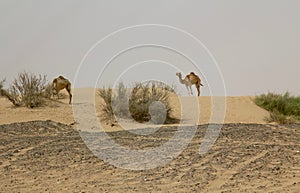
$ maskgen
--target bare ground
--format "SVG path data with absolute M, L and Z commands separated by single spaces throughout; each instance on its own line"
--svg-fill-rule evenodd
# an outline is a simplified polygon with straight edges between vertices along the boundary
M 239 124 L 224 124 L 218 139 L 210 151 L 202 156 L 199 153 L 199 147 L 206 130 L 206 125 L 198 126 L 197 132 L 191 143 L 181 154 L 166 165 L 149 170 L 135 171 L 118 168 L 103 161 L 93 155 L 83 142 L 78 132 L 70 126 L 50 121 L 32 121 L 28 122 L 0 125 L 0 192 L 296 192 L 300 191 L 300 125 Z M 111 132 L 110 136 L 120 144 L 130 147 L 143 148 L 157 146 L 165 142 L 176 131 L 176 127 L 168 127 L 162 128 L 152 135 L 146 136 L 134 136 L 126 131 Z

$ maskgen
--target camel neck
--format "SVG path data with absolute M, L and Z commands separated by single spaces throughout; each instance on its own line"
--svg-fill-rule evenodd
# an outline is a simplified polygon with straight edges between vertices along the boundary
M 182 76 L 178 76 L 179 80 L 181 84 L 185 84 L 185 82 L 182 78 Z

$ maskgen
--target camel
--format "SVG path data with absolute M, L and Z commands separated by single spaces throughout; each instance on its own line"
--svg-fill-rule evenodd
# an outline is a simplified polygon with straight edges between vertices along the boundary
M 182 80 L 182 75 L 179 71 L 179 73 L 176 73 L 176 77 L 177 75 L 181 84 L 185 84 L 186 87 L 188 91 L 189 95 L 193 95 L 192 89 L 191 86 L 194 85 L 196 86 L 198 92 L 198 96 L 200 96 L 200 86 L 204 86 L 201 83 L 201 79 L 193 72 L 192 72 L 189 74 L 183 79 Z
M 60 77 L 55 78 L 52 83 L 53 95 L 56 94 L 58 97 L 58 93 L 60 92 L 60 90 L 66 89 L 69 95 L 69 104 L 71 104 L 72 97 L 71 90 L 71 85 L 70 81 L 62 76 L 58 76 Z

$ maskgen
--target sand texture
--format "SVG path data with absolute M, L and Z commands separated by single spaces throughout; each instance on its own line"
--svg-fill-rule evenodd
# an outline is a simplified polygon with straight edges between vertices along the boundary
M 273 123 L 266 123 L 265 118 L 269 116 L 268 112 L 256 106 L 253 102 L 253 97 L 246 96 L 240 97 L 217 97 L 213 99 L 209 97 L 180 97 L 173 95 L 171 101 L 174 108 L 172 115 L 182 120 L 180 124 L 170 124 L 159 127 L 156 131 L 148 135 L 137 135 L 126 129 L 143 130 L 148 129 L 141 125 L 128 121 L 124 123 L 126 130 L 119 125 L 113 126 L 104 124 L 105 130 L 116 143 L 127 148 L 139 150 L 146 150 L 159 147 L 169 141 L 175 133 L 182 132 L 187 136 L 195 125 L 196 131 L 188 145 L 179 155 L 171 159 L 167 163 L 155 168 L 142 170 L 133 170 L 117 167 L 96 157 L 83 141 L 84 136 L 92 135 L 93 128 L 89 128 L 85 131 L 78 132 L 78 122 L 74 119 L 73 110 L 77 108 L 85 108 L 93 104 L 83 96 L 87 93 L 92 93 L 91 89 L 76 89 L 73 94 L 79 97 L 73 101 L 73 105 L 68 105 L 68 97 L 58 101 L 52 101 L 50 106 L 30 109 L 21 107 L 15 109 L 6 98 L 0 97 L 0 192 L 163 192 L 281 192 L 299 192 L 300 186 L 300 125 L 280 125 Z M 198 152 L 200 145 L 204 143 L 209 123 L 218 123 L 222 116 L 211 118 L 212 108 L 216 112 L 224 112 L 224 122 L 215 142 L 208 152 L 202 155 Z M 102 117 L 100 112 L 102 100 L 96 95 L 96 117 Z M 104 144 L 100 148 L 113 151 L 113 147 Z M 97 138 L 91 139 L 91 143 L 97 143 Z M 81 115 L 88 120 L 89 114 Z M 220 106 L 225 101 L 226 109 Z M 184 130 L 178 130 L 179 125 Z M 124 161 L 131 162 L 124 157 Z

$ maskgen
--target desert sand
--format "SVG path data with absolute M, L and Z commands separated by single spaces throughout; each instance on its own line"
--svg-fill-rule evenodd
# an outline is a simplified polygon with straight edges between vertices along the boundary
M 0 97 L 0 124 L 7 124 L 17 122 L 23 122 L 37 120 L 50 120 L 66 124 L 71 124 L 75 121 L 73 116 L 72 105 L 68 104 L 68 98 L 64 95 L 68 94 L 64 91 L 61 92 L 65 97 L 57 102 L 52 102 L 49 106 L 30 109 L 23 107 L 14 107 L 5 97 Z M 216 97 L 217 103 L 220 98 L 226 101 L 226 111 L 224 123 L 257 123 L 261 124 L 266 123 L 265 118 L 269 116 L 269 113 L 265 110 L 255 105 L 251 96 L 241 96 L 237 97 Z M 178 96 L 170 96 L 171 99 L 170 103 L 174 105 L 174 111 L 171 113 L 176 117 L 181 117 L 181 112 L 183 120 L 189 116 L 194 117 L 192 114 L 198 115 L 199 113 L 191 111 L 187 113 L 183 113 L 181 110 L 180 100 L 186 101 L 191 107 L 198 104 L 200 112 L 198 124 L 205 124 L 210 123 L 210 118 L 213 98 L 205 96 L 198 98 L 198 102 L 194 103 L 196 97 L 185 96 L 178 99 Z M 100 115 L 102 100 L 96 93 L 95 98 L 96 110 L 100 117 Z M 82 88 L 73 90 L 74 95 L 91 92 L 92 88 Z M 83 95 L 89 97 L 88 93 Z M 189 99 L 194 98 L 193 101 Z M 75 105 L 79 104 L 72 104 Z
M 204 141 L 204 137 L 209 123 L 214 123 L 218 119 L 210 120 L 211 109 L 214 104 L 217 111 L 224 98 L 217 97 L 212 105 L 212 97 L 200 97 L 196 100 L 200 110 L 200 114 L 192 110 L 196 105 L 190 102 L 197 98 L 171 96 L 174 107 L 173 115 L 183 120 L 181 124 L 186 129 L 180 132 L 190 132 L 191 126 L 198 125 L 196 132 L 192 140 L 182 152 L 167 163 L 153 169 L 133 170 L 117 167 L 96 157 L 83 141 L 76 127 L 77 124 L 73 116 L 72 105 L 68 105 L 68 98 L 62 99 L 58 102 L 52 101 L 50 106 L 31 109 L 25 108 L 14 108 L 6 98 L 0 97 L 0 192 L 295 192 L 299 192 L 300 186 L 300 132 L 299 125 L 281 125 L 266 122 L 265 118 L 269 116 L 268 112 L 256 106 L 253 102 L 253 97 L 248 96 L 238 97 L 226 97 L 226 107 L 224 124 L 216 141 L 206 154 L 199 154 L 199 147 Z M 103 124 L 110 137 L 120 145 L 135 149 L 145 150 L 158 147 L 167 142 L 177 129 L 177 125 L 171 124 L 160 127 L 157 131 L 149 135 L 135 135 L 117 125 L 113 127 Z M 101 99 L 96 96 L 96 115 L 101 117 Z M 134 129 L 146 129 L 128 121 L 127 127 Z M 90 92 L 90 89 L 75 89 L 74 94 Z M 178 101 L 182 101 L 188 107 L 184 111 Z M 72 103 L 83 108 L 86 104 L 82 99 L 82 103 Z M 102 148 L 107 149 L 112 148 L 104 146 Z M 190 117 L 197 117 L 197 121 Z

